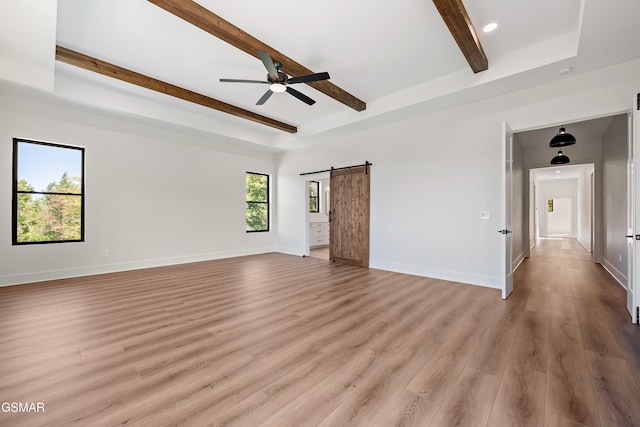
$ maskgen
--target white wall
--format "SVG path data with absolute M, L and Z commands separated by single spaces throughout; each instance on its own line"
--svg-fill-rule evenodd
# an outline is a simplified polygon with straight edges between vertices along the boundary
M 574 200 L 571 198 L 553 198 L 553 209 L 550 213 L 548 209 L 546 214 L 547 222 L 547 236 L 556 236 L 560 235 L 565 236 L 575 237 L 577 217 L 574 213 Z
M 625 236 L 627 232 L 627 185 L 626 181 L 627 161 L 627 117 L 623 115 L 615 117 L 603 137 L 603 175 L 604 190 L 603 221 L 604 225 L 603 236 L 604 247 L 603 252 L 603 265 L 623 286 L 627 286 L 627 270 L 628 266 L 627 253 L 627 244 Z
M 502 264 L 498 254 L 503 237 L 496 232 L 501 228 L 500 208 L 502 121 L 507 121 L 515 131 L 587 118 L 632 109 L 632 93 L 640 88 L 640 61 L 559 80 L 551 84 L 543 85 L 383 127 L 354 133 L 337 132 L 299 143 L 305 147 L 282 155 L 278 171 L 279 249 L 285 253 L 304 254 L 306 225 L 303 207 L 305 200 L 304 178 L 298 173 L 371 161 L 371 224 L 370 263 L 372 267 L 495 287 L 499 287 Z M 482 211 L 490 212 L 490 220 L 479 219 Z M 549 157 L 545 156 L 544 165 L 548 165 Z
M 577 232 L 577 239 L 588 251 L 593 252 L 592 229 L 592 224 L 594 220 L 593 215 L 593 187 L 595 183 L 595 169 L 592 167 L 583 171 L 582 175 L 578 177 L 578 198 L 577 213 L 578 217 Z
M 558 226 L 571 237 L 576 237 L 577 224 L 578 188 L 578 179 L 560 179 L 554 180 L 538 181 L 539 202 L 538 211 L 541 236 L 550 236 L 555 234 L 559 231 Z M 560 209 L 559 215 L 555 208 L 555 199 L 570 199 L 570 209 L 564 210 Z M 547 199 L 554 199 L 554 214 L 559 217 L 553 222 L 555 215 L 549 215 L 547 208 Z M 572 216 L 566 219 L 566 215 Z M 568 223 L 568 227 L 564 225 Z
M 245 171 L 272 173 L 275 180 L 275 155 L 257 152 L 252 155 L 226 147 L 224 152 L 214 141 L 206 141 L 192 136 L 160 130 L 6 95 L 0 94 L 0 183 L 0 202 L 0 266 L 0 285 L 21 283 L 49 279 L 273 251 L 276 245 L 276 233 L 245 233 Z M 41 245 L 11 246 L 12 137 L 18 137 L 86 147 L 86 191 L 85 242 Z M 109 250 L 109 257 L 100 256 L 103 250 Z M 208 145 L 219 149 L 201 148 Z

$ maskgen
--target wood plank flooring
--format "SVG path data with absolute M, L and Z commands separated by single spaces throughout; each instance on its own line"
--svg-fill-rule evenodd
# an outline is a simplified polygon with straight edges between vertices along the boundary
M 324 246 L 322 247 L 311 248 L 310 251 L 310 256 L 312 257 L 324 259 L 328 260 L 329 258 L 329 246 Z
M 640 426 L 640 329 L 629 322 L 623 289 L 572 239 L 542 240 L 515 274 L 515 290 L 507 301 L 502 301 L 498 290 L 332 263 L 322 259 L 270 254 L 0 288 L 0 402 L 44 402 L 45 413 L 14 413 L 0 411 L 0 426 L 219 426 L 604 426 Z

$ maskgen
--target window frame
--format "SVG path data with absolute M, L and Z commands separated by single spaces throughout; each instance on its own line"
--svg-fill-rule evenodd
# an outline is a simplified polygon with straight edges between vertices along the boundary
M 270 175 L 268 174 L 248 171 L 245 174 L 245 228 L 247 224 L 247 216 L 248 210 L 247 208 L 249 204 L 261 204 L 266 205 L 266 211 L 267 215 L 266 224 L 266 229 L 260 230 L 247 230 L 245 229 L 246 233 L 253 233 L 270 232 L 270 184 Z M 247 200 L 247 195 L 246 178 L 248 174 L 262 176 L 266 177 L 266 182 L 267 186 L 266 191 L 266 202 L 258 201 L 251 201 Z
M 310 181 L 308 182 L 309 186 L 308 190 L 309 194 L 309 199 L 308 203 L 309 207 L 309 213 L 320 213 L 320 182 L 318 181 Z M 315 184 L 316 190 L 316 196 L 312 196 L 311 194 L 310 187 Z M 316 210 L 311 210 L 311 202 L 312 198 L 316 200 Z
M 13 138 L 12 191 L 12 229 L 11 233 L 12 237 L 12 245 L 16 246 L 27 245 L 32 245 L 85 242 L 85 148 L 81 147 L 49 142 L 26 139 L 27 138 Z M 18 148 L 20 143 L 26 143 L 73 150 L 79 150 L 81 154 L 81 171 L 80 182 L 81 190 L 79 194 L 73 193 L 65 193 L 41 191 L 30 191 L 18 190 L 18 184 L 19 180 L 18 171 L 18 163 L 19 157 Z M 80 239 L 35 241 L 18 241 L 18 194 L 54 195 L 71 196 L 80 197 Z

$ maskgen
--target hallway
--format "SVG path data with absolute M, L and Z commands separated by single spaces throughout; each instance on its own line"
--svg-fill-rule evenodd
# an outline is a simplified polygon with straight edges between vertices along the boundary
M 522 366 L 513 370 L 512 390 L 500 390 L 511 396 L 511 404 L 517 406 L 523 394 L 529 396 L 533 390 L 521 390 L 535 384 L 526 374 L 536 371 L 544 375 L 539 379 L 545 378 L 545 388 L 537 391 L 545 395 L 545 425 L 572 425 L 569 421 L 577 421 L 582 425 L 625 426 L 640 425 L 640 328 L 631 324 L 626 308 L 626 292 L 601 266 L 592 262 L 591 255 L 574 238 L 540 239 L 531 252 L 531 257 L 525 260 L 515 273 L 513 294 L 507 300 L 512 304 L 522 306 L 525 326 L 523 340 L 528 349 L 522 356 Z

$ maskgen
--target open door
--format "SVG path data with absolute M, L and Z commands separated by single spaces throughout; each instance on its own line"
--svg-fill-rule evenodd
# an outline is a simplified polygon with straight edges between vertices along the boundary
M 629 120 L 628 143 L 627 184 L 627 201 L 628 205 L 627 214 L 627 220 L 628 224 L 627 233 L 628 264 L 627 279 L 627 309 L 631 317 L 633 323 L 640 323 L 638 308 L 640 304 L 638 293 L 638 287 L 636 281 L 636 265 L 640 265 L 639 262 L 640 253 L 636 249 L 636 239 L 640 239 L 640 230 L 635 229 L 640 222 L 639 216 L 640 210 L 638 203 L 640 203 L 640 197 L 636 197 L 636 190 L 640 189 L 640 185 L 637 181 L 640 177 L 635 159 L 636 154 L 640 143 L 640 129 L 638 129 L 640 122 L 640 94 L 637 94 L 634 100 L 634 110 Z
M 330 235 L 329 258 L 334 261 L 365 267 L 369 266 L 369 232 L 370 210 L 370 163 L 361 166 L 332 170 L 330 181 L 330 204 L 331 208 L 329 213 L 330 229 Z
M 513 175 L 513 132 L 506 122 L 503 123 L 502 165 L 503 163 L 502 178 L 502 222 L 503 228 L 497 232 L 503 234 L 503 241 L 501 245 L 502 256 L 500 257 L 502 265 L 502 298 L 506 299 L 513 290 L 513 267 L 512 244 L 512 223 Z

